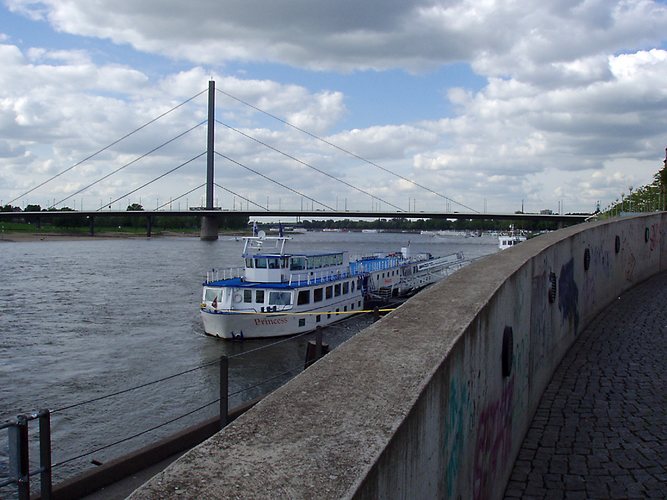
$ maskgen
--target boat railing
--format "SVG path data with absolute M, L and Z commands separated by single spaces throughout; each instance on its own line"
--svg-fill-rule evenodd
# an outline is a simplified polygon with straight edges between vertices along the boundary
M 219 281 L 236 278 L 242 277 L 244 274 L 244 268 L 236 267 L 238 268 L 229 268 L 218 270 L 214 269 L 210 271 L 207 271 L 206 276 L 205 283 L 209 283 Z
M 330 282 L 342 279 L 348 278 L 351 276 L 349 272 L 331 271 L 322 271 L 324 272 L 319 272 L 300 274 L 290 274 L 288 284 L 291 286 L 300 286 L 317 284 Z
M 400 257 L 387 257 L 377 258 L 359 260 L 355 262 L 356 269 L 358 273 L 365 273 L 381 271 L 399 266 L 401 259 Z
M 449 255 L 441 257 L 426 261 L 422 263 L 418 263 L 418 271 L 422 271 L 435 268 L 448 267 L 455 266 L 465 261 L 464 254 L 460 252 L 458 253 Z

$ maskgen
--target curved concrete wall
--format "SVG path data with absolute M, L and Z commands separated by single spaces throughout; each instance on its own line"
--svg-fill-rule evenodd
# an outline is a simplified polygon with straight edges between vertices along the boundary
M 593 317 L 623 291 L 667 267 L 666 216 L 657 214 L 602 223 L 584 224 L 535 238 L 517 247 L 479 261 L 425 291 L 330 354 L 137 490 L 131 498 L 164 498 L 179 493 L 182 498 L 501 498 L 519 447 L 543 391 L 568 347 Z

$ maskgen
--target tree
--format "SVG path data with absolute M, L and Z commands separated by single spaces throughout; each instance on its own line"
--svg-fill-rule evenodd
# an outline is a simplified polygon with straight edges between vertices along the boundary
M 142 211 L 144 210 L 142 205 L 137 203 L 132 203 L 132 204 L 128 206 L 126 211 Z
M 661 200 L 661 210 L 663 211 L 667 210 L 667 147 L 666 149 L 666 156 L 663 162 L 664 167 L 660 170 L 659 175 L 660 192 Z

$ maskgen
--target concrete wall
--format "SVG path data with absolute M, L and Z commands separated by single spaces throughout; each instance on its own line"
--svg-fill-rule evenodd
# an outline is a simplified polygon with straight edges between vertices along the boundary
M 527 428 L 544 389 L 566 350 L 591 319 L 625 290 L 667 267 L 666 217 L 660 214 L 602 223 L 585 224 L 545 235 L 477 262 L 411 299 L 404 305 L 334 351 L 210 439 L 194 449 L 135 492 L 132 498 L 163 498 L 178 494 L 183 498 L 500 498 Z M 556 292 L 549 296 L 554 279 Z

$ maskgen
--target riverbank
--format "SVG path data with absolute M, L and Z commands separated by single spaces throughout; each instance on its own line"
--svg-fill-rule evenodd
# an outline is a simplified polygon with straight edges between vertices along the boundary
M 74 233 L 36 232 L 32 233 L 24 232 L 5 232 L 0 234 L 0 243 L 5 242 L 28 242 L 51 241 L 89 241 L 109 239 L 125 239 L 132 238 L 134 239 L 147 238 L 146 233 L 113 232 L 101 232 L 97 233 L 93 236 L 85 233 Z M 158 231 L 160 232 L 153 232 L 150 238 L 173 237 L 197 238 L 201 235 L 197 232 Z M 244 235 L 243 233 L 235 232 L 218 233 L 221 237 L 238 236 Z

